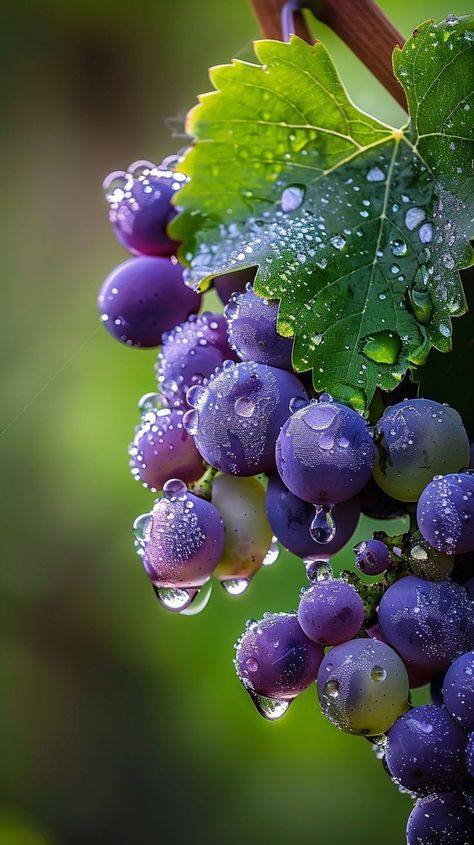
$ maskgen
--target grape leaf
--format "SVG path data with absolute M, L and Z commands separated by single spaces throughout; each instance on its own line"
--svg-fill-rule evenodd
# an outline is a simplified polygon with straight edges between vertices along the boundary
M 180 212 L 170 228 L 174 237 L 183 242 L 180 256 L 187 265 L 188 280 L 197 287 L 217 274 L 258 265 L 255 287 L 257 294 L 279 300 L 278 331 L 293 338 L 293 360 L 296 371 L 312 369 L 314 386 L 362 409 L 369 403 L 377 386 L 390 391 L 409 369 L 424 363 L 432 346 L 444 352 L 451 348 L 451 318 L 465 313 L 465 301 L 458 270 L 473 262 L 469 239 L 473 232 L 474 16 L 451 17 L 440 23 L 424 22 L 394 55 L 394 70 L 407 95 L 410 117 L 404 129 L 394 129 L 365 114 L 352 103 L 323 44 L 310 45 L 293 35 L 290 44 L 264 40 L 254 44 L 259 65 L 239 61 L 212 69 L 209 76 L 216 90 L 203 96 L 188 117 L 188 133 L 196 139 L 179 166 L 190 178 L 175 198 Z

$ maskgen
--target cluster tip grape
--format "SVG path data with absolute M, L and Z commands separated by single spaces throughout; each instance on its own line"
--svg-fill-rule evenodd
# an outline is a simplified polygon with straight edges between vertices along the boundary
M 129 448 L 131 474 L 159 498 L 134 523 L 135 546 L 153 590 L 164 609 L 186 615 L 200 612 L 210 600 L 212 583 L 219 582 L 231 598 L 242 595 L 259 572 L 277 559 L 280 545 L 300 559 L 304 587 L 291 612 L 264 614 L 261 620 L 249 620 L 236 645 L 235 664 L 237 675 L 259 713 L 270 721 L 279 720 L 305 688 L 315 687 L 323 715 L 339 730 L 369 739 L 395 784 L 416 800 L 407 828 L 407 845 L 466 845 L 474 841 L 474 475 L 470 469 L 471 449 L 463 423 L 456 410 L 421 397 L 390 404 L 372 429 L 364 415 L 324 394 L 318 396 L 293 366 L 291 340 L 277 333 L 278 302 L 258 297 L 253 287 L 255 267 L 217 277 L 212 284 L 225 308 L 224 314 L 201 309 L 203 296 L 187 287 L 167 225 L 177 213 L 171 199 L 187 179 L 179 172 L 180 156 L 172 156 L 159 165 L 142 161 L 109 175 L 104 184 L 110 219 L 117 239 L 133 255 L 111 272 L 99 292 L 99 312 L 105 327 L 119 342 L 132 347 L 158 347 L 155 388 L 139 401 L 140 418 Z M 381 521 L 406 515 L 407 531 L 394 537 L 381 530 L 354 546 L 354 568 L 334 576 L 331 558 L 351 541 L 362 514 Z M 411 690 L 430 683 L 432 704 L 412 707 Z

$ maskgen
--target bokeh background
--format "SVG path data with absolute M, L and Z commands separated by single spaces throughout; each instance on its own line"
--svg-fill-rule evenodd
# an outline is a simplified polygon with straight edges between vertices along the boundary
M 257 578 L 246 596 L 233 600 L 216 587 L 209 606 L 201 616 L 177 618 L 160 610 L 134 553 L 130 525 L 136 515 L 149 509 L 153 497 L 130 478 L 126 448 L 137 420 L 136 400 L 154 387 L 154 353 L 124 349 L 99 326 L 94 300 L 103 277 L 125 256 L 110 232 L 100 186 L 105 174 L 138 158 L 157 160 L 182 146 L 183 117 L 198 93 L 208 89 L 207 68 L 237 55 L 249 59 L 257 27 L 247 1 L 135 0 L 4 0 L 0 14 L 1 118 L 0 152 L 2 329 L 0 339 L 3 378 L 0 435 L 2 478 L 2 564 L 0 572 L 0 733 L 0 845 L 53 845 L 209 842 L 332 843 L 402 845 L 410 801 L 391 784 L 366 742 L 338 733 L 320 714 L 313 689 L 307 690 L 278 725 L 262 721 L 238 683 L 232 666 L 233 644 L 247 619 L 268 610 L 293 610 L 303 578 L 302 565 L 288 554 Z M 331 33 L 316 25 L 315 31 L 326 41 L 357 104 L 400 126 L 401 110 Z M 405 35 L 425 18 L 470 11 L 464 0 L 388 0 L 379 3 Z M 432 394 L 456 402 L 455 358 L 446 381 L 438 355 L 428 377 Z M 467 317 L 456 330 L 464 357 L 470 328 Z M 338 563 L 348 565 L 348 552 Z

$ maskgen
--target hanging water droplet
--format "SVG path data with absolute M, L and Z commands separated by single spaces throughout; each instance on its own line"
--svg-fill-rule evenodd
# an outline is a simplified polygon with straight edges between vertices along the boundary
M 221 581 L 221 585 L 228 594 L 232 596 L 237 596 L 243 594 L 247 589 L 250 583 L 250 579 L 240 578 L 235 579 L 229 579 Z
M 154 584 L 154 590 L 158 599 L 164 608 L 173 612 L 181 612 L 189 606 L 195 597 L 198 591 L 194 589 L 159 587 Z
M 274 535 L 272 538 L 272 542 L 262 562 L 262 566 L 270 566 L 274 564 L 277 560 L 279 556 L 280 551 L 277 539 Z
M 242 417 L 246 418 L 250 418 L 253 414 L 255 410 L 255 403 L 253 399 L 249 397 L 238 397 L 234 403 L 234 409 L 237 414 Z
M 195 595 L 191 600 L 190 604 L 185 606 L 180 612 L 181 615 L 188 616 L 196 615 L 203 611 L 207 605 L 210 599 L 212 591 L 212 581 L 210 578 L 199 590 L 195 591 Z M 191 590 L 187 592 L 192 592 Z
M 305 195 L 305 190 L 304 186 L 298 185 L 291 185 L 284 189 L 281 196 L 281 207 L 283 212 L 290 212 L 298 209 L 303 203 Z
M 255 694 L 251 692 L 251 697 L 258 712 L 265 718 L 271 721 L 275 721 L 283 716 L 287 711 L 291 703 L 291 700 L 283 699 L 275 699 Z
M 239 311 L 239 305 L 237 301 L 231 299 L 225 307 L 224 310 L 224 315 L 227 320 L 233 320 L 238 315 Z
M 328 560 L 314 559 L 307 559 L 305 562 L 306 575 L 309 581 L 313 582 L 317 582 L 329 580 L 333 577 L 333 570 Z
M 183 417 L 183 425 L 187 433 L 193 435 L 197 434 L 198 430 L 199 415 L 196 410 L 193 409 L 186 412 Z
M 186 400 L 189 405 L 193 407 L 197 406 L 200 400 L 206 392 L 206 388 L 200 384 L 196 384 L 191 386 L 188 390 L 186 394 Z
M 324 507 L 317 505 L 315 508 L 315 516 L 311 524 L 310 533 L 313 539 L 317 542 L 325 544 L 328 543 L 334 539 L 336 531 L 335 523 L 329 507 L 325 506 Z
M 187 487 L 185 483 L 180 479 L 172 478 L 165 482 L 163 486 L 163 493 L 166 498 L 171 499 L 181 495 L 187 492 Z
M 148 533 L 151 526 L 153 517 L 152 513 L 144 513 L 136 518 L 133 524 L 133 530 L 136 540 L 140 543 L 145 542 L 148 536 Z

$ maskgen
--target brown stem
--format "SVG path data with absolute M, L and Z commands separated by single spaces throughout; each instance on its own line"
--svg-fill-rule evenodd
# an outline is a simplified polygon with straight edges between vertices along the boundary
M 395 28 L 373 0 L 306 0 L 302 0 L 301 7 L 310 9 L 319 20 L 329 26 L 366 66 L 403 108 L 407 108 L 405 93 L 394 76 L 392 66 L 392 52 L 395 45 L 403 45 L 405 39 Z M 277 39 L 281 38 L 281 10 L 285 0 L 251 0 L 263 34 L 268 38 Z M 301 14 L 298 14 L 295 19 L 297 34 L 308 41 L 314 41 Z

